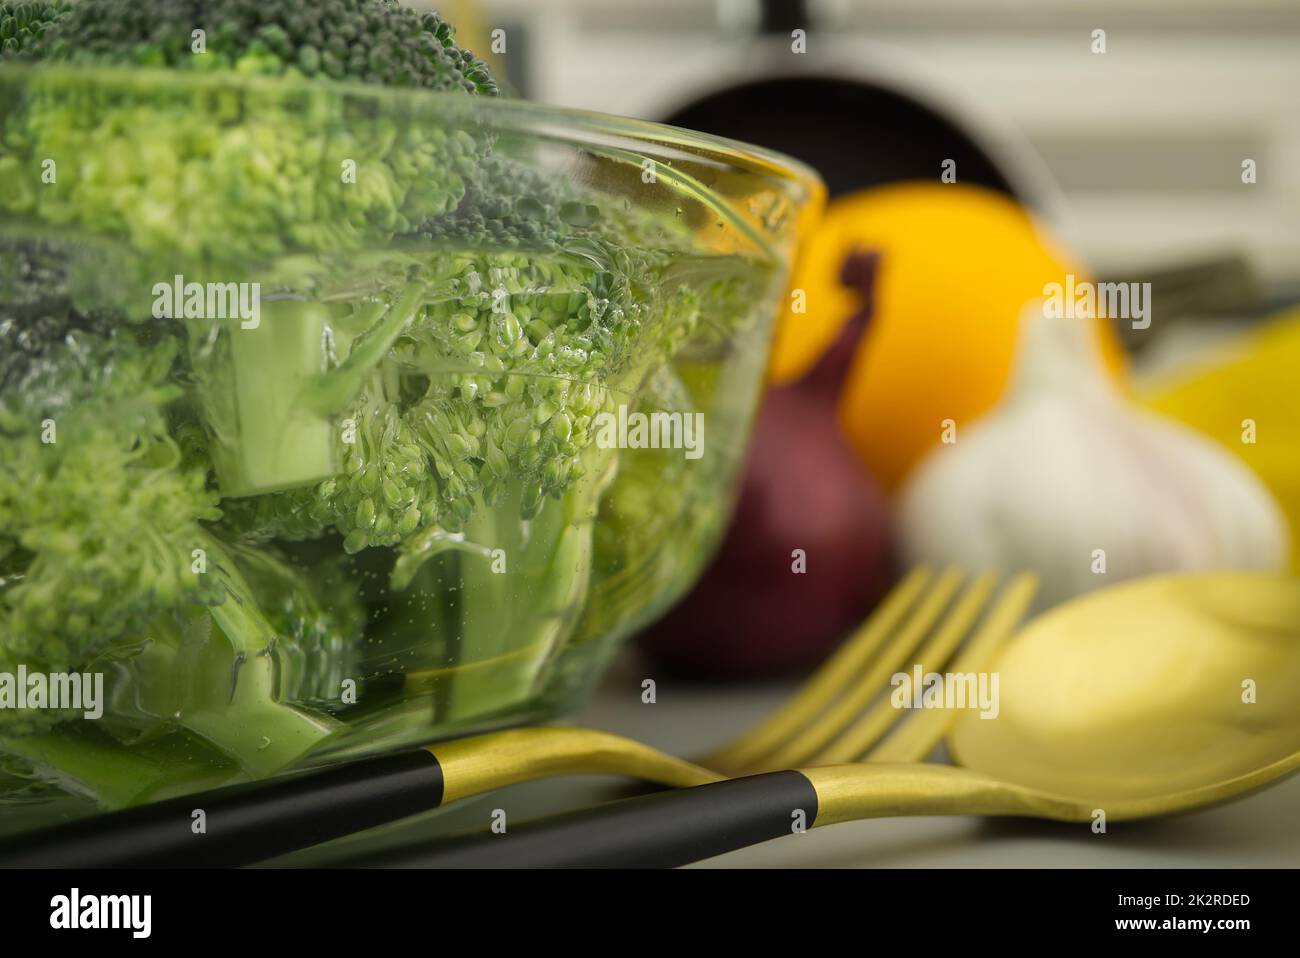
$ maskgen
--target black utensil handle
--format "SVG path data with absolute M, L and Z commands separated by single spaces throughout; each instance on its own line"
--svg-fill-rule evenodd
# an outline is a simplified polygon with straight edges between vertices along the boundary
M 434 754 L 420 750 L 368 759 L 276 781 L 243 784 L 83 819 L 0 843 L 0 867 L 19 868 L 81 867 L 227 867 L 249 864 L 439 806 L 443 795 L 443 772 Z M 203 810 L 204 832 L 196 832 L 196 811 Z
M 480 868 L 662 868 L 679 866 L 792 833 L 800 822 L 811 828 L 817 816 L 818 796 L 809 778 L 792 769 L 611 802 L 602 806 L 508 827 L 503 834 L 484 832 L 442 840 L 413 849 L 402 849 L 352 858 L 340 864 L 351 867 Z

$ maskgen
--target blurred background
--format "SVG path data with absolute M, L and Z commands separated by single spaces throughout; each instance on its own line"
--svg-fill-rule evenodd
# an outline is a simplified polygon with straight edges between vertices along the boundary
M 1053 206 L 1079 250 L 1103 273 L 1221 255 L 1240 256 L 1254 273 L 1280 290 L 1295 291 L 1300 279 L 1300 56 L 1300 6 L 1289 0 L 1087 0 L 835 0 L 770 3 L 768 28 L 779 35 L 766 44 L 754 42 L 763 24 L 763 5 L 753 0 L 498 0 L 442 5 L 454 22 L 506 29 L 507 53 L 499 58 L 520 91 L 533 98 L 568 106 L 661 119 L 710 92 L 743 78 L 810 73 L 880 84 L 933 107 L 985 142 L 1024 178 L 1039 160 L 1059 193 Z M 1240 190 L 1241 159 L 1255 158 L 1261 170 L 1255 190 Z M 789 53 L 789 30 L 798 23 L 810 32 L 806 54 Z M 1091 53 L 1091 31 L 1101 27 L 1108 35 L 1105 55 Z M 872 118 L 846 110 L 840 119 L 846 129 Z M 871 152 L 885 153 L 903 144 L 881 138 Z

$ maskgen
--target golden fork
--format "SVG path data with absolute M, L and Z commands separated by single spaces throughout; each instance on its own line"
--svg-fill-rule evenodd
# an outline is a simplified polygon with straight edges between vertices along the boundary
M 980 616 L 997 590 L 999 576 L 991 571 L 975 576 L 958 596 L 965 576 L 961 569 L 949 568 L 937 577 L 920 567 L 902 579 L 863 626 L 837 650 L 783 707 L 725 746 L 699 760 L 700 765 L 733 776 L 790 767 L 862 761 L 896 762 L 921 761 L 933 751 L 957 716 L 952 710 L 924 709 L 886 738 L 888 731 L 908 713 L 893 706 L 887 694 L 877 700 L 895 675 L 919 664 L 923 673 L 979 673 L 1028 612 L 1036 587 L 1036 578 L 1024 573 L 1011 579 L 981 620 Z

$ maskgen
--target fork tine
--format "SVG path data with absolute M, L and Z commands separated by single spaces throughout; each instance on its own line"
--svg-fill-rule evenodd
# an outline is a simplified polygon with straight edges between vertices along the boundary
M 957 718 L 957 711 L 931 708 L 902 721 L 910 713 L 895 707 L 886 694 L 859 722 L 815 759 L 820 763 L 865 762 L 919 762 L 934 750 Z M 988 663 L 997 647 L 1013 631 L 1034 597 L 1038 578 L 1026 573 L 1013 579 L 1002 593 L 952 665 L 953 672 L 977 672 Z M 916 658 L 924 671 L 938 671 L 945 666 L 982 613 L 997 581 L 997 576 L 988 573 L 988 584 L 976 602 L 974 585 L 964 598 L 972 598 L 971 606 L 954 612 L 939 633 L 923 650 Z
M 975 634 L 959 654 L 951 670 L 960 673 L 984 671 L 993 661 L 998 650 L 1015 630 L 1029 608 L 1037 589 L 1037 577 L 1031 573 L 1021 573 L 1010 582 Z M 929 755 L 948 732 L 958 715 L 954 710 L 929 709 L 901 724 L 896 731 L 864 756 L 864 760 L 874 762 L 920 762 Z
M 894 587 L 869 618 L 803 685 L 786 704 L 737 738 L 699 761 L 705 767 L 727 772 L 747 768 L 762 756 L 788 742 L 826 706 L 844 688 L 854 682 L 874 652 L 895 631 L 931 578 L 930 570 L 918 566 Z
M 863 673 L 856 677 L 843 696 L 830 704 L 807 728 L 790 736 L 783 745 L 761 760 L 761 768 L 793 768 L 809 763 L 809 757 L 818 753 L 862 712 L 878 693 L 885 682 L 914 651 L 946 608 L 961 584 L 964 574 L 961 569 L 953 567 L 944 571 L 910 618 L 882 649 L 880 655 Z
M 970 584 L 951 611 L 920 650 L 914 661 L 944 664 L 966 636 L 984 608 L 997 583 L 997 575 L 992 572 L 985 572 Z M 901 717 L 904 712 L 894 707 L 887 695 L 852 724 L 848 724 L 830 744 L 811 759 L 816 764 L 834 764 L 857 761 L 869 749 L 878 742 Z M 905 667 L 907 662 L 896 660 L 894 669 L 878 683 L 873 681 L 869 686 L 876 694 L 882 689 L 888 690 L 888 679 Z

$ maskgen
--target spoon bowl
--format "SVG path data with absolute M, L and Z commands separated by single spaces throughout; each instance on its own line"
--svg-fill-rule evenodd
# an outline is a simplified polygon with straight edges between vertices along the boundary
M 1300 766 L 1300 580 L 1283 575 L 1222 573 L 1150 577 L 1084 596 L 1032 620 L 1003 650 L 991 669 L 998 675 L 999 707 L 996 717 L 982 718 L 977 711 L 964 711 L 949 735 L 949 748 L 958 765 L 1002 781 L 1103 808 L 1111 819 L 1165 814 L 1230 798 L 1273 781 Z

